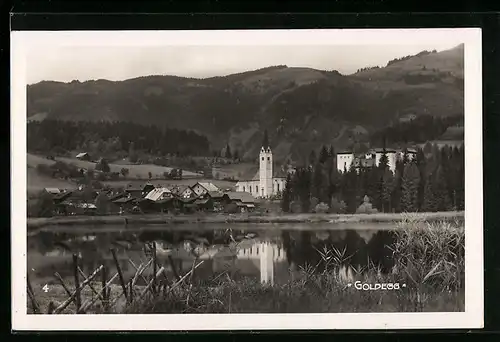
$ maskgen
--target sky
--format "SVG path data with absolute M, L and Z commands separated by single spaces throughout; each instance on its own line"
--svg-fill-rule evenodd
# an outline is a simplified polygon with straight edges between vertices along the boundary
M 211 45 L 183 45 L 143 46 L 139 48 L 132 46 L 58 46 L 49 48 L 41 46 L 31 47 L 26 54 L 26 75 L 28 84 L 32 84 L 45 80 L 68 82 L 75 80 L 82 81 L 100 79 L 115 81 L 150 75 L 170 75 L 201 78 L 226 75 L 276 65 L 286 65 L 290 67 L 307 67 L 324 70 L 336 70 L 343 74 L 350 74 L 361 68 L 371 66 L 385 66 L 389 60 L 417 53 L 424 50 L 446 50 L 454 47 L 461 43 L 458 39 L 443 43 L 392 45 L 289 45 L 244 45 L 240 46 L 228 45 L 215 46 Z

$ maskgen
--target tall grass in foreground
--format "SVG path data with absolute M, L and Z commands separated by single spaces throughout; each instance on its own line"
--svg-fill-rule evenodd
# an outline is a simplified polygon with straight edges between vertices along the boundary
M 352 272 L 342 272 L 342 267 L 350 258 L 334 247 L 317 250 L 322 259 L 318 265 L 301 265 L 299 274 L 283 284 L 271 285 L 261 284 L 258 279 L 248 278 L 234 278 L 228 273 L 219 274 L 208 280 L 187 283 L 164 295 L 149 297 L 124 309 L 128 313 L 270 313 L 383 312 L 430 312 L 435 311 L 448 312 L 464 310 L 464 230 L 461 222 L 428 223 L 413 216 L 406 215 L 395 232 L 395 242 L 389 247 L 392 251 L 395 265 L 389 274 L 383 274 L 376 265 L 370 264 L 365 269 L 355 269 L 351 267 Z M 356 280 L 366 284 L 399 283 L 400 290 L 359 290 L 353 285 Z

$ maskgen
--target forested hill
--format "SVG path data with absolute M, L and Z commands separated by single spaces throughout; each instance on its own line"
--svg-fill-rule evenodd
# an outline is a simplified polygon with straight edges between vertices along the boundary
M 65 154 L 69 151 L 91 152 L 92 154 L 97 151 L 99 155 L 107 155 L 115 158 L 127 156 L 131 159 L 131 151 L 137 150 L 156 156 L 164 156 L 168 154 L 184 156 L 208 156 L 211 152 L 209 143 L 206 137 L 190 131 L 180 130 L 153 125 L 149 126 L 126 122 L 92 122 L 78 121 L 74 122 L 59 120 L 47 119 L 40 122 L 30 122 L 27 127 L 27 148 L 29 152 L 44 153 L 48 152 Z M 125 151 L 129 151 L 128 155 Z
M 208 137 L 212 148 L 223 148 L 227 143 L 251 157 L 257 153 L 264 129 L 268 130 L 272 146 L 278 157 L 299 156 L 322 144 L 334 144 L 340 148 L 348 146 L 361 139 L 409 115 L 443 117 L 463 114 L 463 45 L 443 52 L 427 51 L 415 56 L 407 56 L 390 61 L 386 67 L 368 68 L 351 75 L 342 75 L 337 72 L 285 66 L 277 66 L 221 77 L 198 79 L 169 76 L 148 76 L 117 82 L 102 80 L 64 83 L 47 81 L 27 86 L 28 120 L 55 119 L 77 121 L 118 121 L 193 130 Z

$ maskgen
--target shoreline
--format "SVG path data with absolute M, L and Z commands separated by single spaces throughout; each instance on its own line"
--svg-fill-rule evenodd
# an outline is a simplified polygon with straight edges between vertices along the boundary
M 330 223 L 334 224 L 339 223 L 396 223 L 407 217 L 420 220 L 431 221 L 437 221 L 455 219 L 464 219 L 464 211 L 448 212 L 412 213 L 411 214 L 397 213 L 357 214 L 297 214 L 263 215 L 236 214 L 186 215 L 151 214 L 135 215 L 78 216 L 68 217 L 33 218 L 27 218 L 27 227 L 28 231 L 48 226 L 71 225 L 136 225 L 171 224 L 173 225 L 195 223 L 217 224 L 240 223 L 260 224 L 267 223 L 273 224 L 300 223 Z

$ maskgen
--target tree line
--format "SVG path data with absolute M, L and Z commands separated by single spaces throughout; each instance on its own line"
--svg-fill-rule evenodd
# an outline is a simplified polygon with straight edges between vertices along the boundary
M 463 115 L 458 115 L 443 117 L 442 118 L 429 115 L 418 115 L 415 119 L 402 122 L 400 121 L 394 123 L 390 126 L 384 128 L 373 133 L 370 138 L 370 142 L 380 146 L 383 142 L 384 138 L 387 143 L 392 144 L 406 142 L 423 143 L 427 141 L 436 140 L 444 134 L 448 127 L 455 125 L 463 125 Z
M 298 168 L 293 175 L 288 175 L 282 197 L 282 209 L 286 212 L 328 211 L 333 213 L 380 212 L 429 212 L 459 210 L 464 210 L 465 197 L 464 192 L 465 175 L 464 148 L 463 144 L 459 147 L 444 146 L 440 148 L 436 145 L 432 145 L 432 151 L 428 154 L 419 148 L 414 159 L 405 151 L 402 158 L 397 159 L 394 173 L 389 169 L 387 153 L 383 153 L 378 166 L 355 169 L 353 166 L 344 172 L 339 172 L 336 166 L 334 149 L 323 146 L 316 160 L 309 160 L 309 166 Z
M 172 154 L 184 156 L 189 155 L 210 156 L 210 146 L 207 137 L 196 133 L 192 131 L 180 130 L 167 127 L 161 127 L 153 125 L 144 125 L 128 122 L 101 122 L 79 121 L 68 121 L 48 119 L 48 120 L 29 122 L 27 126 L 27 145 L 28 151 L 38 152 L 82 150 L 87 152 L 112 153 L 126 152 L 130 149 L 140 150 L 150 154 L 161 155 Z

